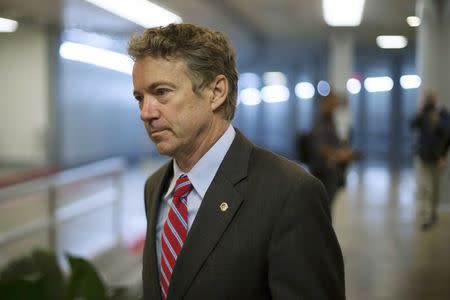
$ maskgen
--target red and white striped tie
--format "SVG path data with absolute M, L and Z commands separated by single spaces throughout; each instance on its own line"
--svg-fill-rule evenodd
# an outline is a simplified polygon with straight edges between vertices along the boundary
M 187 217 L 187 197 L 192 189 L 192 185 L 186 175 L 182 175 L 178 179 L 176 183 L 172 204 L 170 206 L 168 216 L 164 225 L 161 240 L 161 261 L 160 280 L 162 295 L 162 299 L 166 300 L 172 274 L 176 261 L 177 257 L 181 251 L 182 247 L 187 235 L 188 222 Z

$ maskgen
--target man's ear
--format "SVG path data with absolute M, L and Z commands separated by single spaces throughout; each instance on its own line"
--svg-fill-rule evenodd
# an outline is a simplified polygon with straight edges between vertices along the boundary
M 228 92 L 228 81 L 224 75 L 221 74 L 216 76 L 216 77 L 213 81 L 210 86 L 211 86 L 212 96 L 210 100 L 212 110 L 215 111 L 223 104 L 227 96 Z

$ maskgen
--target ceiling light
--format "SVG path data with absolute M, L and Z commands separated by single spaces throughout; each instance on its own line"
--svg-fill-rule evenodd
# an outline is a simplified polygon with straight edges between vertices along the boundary
M 381 35 L 376 38 L 376 42 L 379 47 L 385 49 L 397 49 L 404 48 L 407 46 L 408 42 L 407 38 L 403 36 L 387 35 Z
M 310 99 L 314 96 L 315 92 L 315 89 L 312 83 L 308 82 L 300 82 L 296 84 L 295 89 L 295 93 L 298 98 L 303 99 Z
M 131 74 L 133 63 L 132 59 L 127 55 L 103 49 L 97 48 L 91 46 L 70 42 L 64 42 L 60 47 L 59 52 L 62 57 L 69 60 L 72 60 L 90 64 L 120 72 L 128 74 Z
M 326 96 L 330 94 L 331 88 L 328 82 L 323 80 L 322 80 L 318 82 L 317 89 L 318 93 L 322 96 Z
M 393 81 L 390 77 L 386 76 L 382 76 L 384 77 L 369 77 L 365 79 L 364 84 L 365 89 L 369 92 L 384 92 L 392 90 L 393 86 Z
M 164 26 L 173 23 L 181 23 L 182 21 L 181 17 L 151 2 L 144 0 L 126 0 L 128 1 L 120 0 L 84 0 L 112 13 L 146 28 L 149 28 L 157 26 Z
M 14 20 L 3 18 L 0 17 L 0 32 L 12 32 L 16 31 L 18 26 L 18 22 Z
M 412 89 L 420 87 L 421 83 L 421 79 L 420 76 L 416 75 L 404 75 L 400 77 L 400 84 L 403 89 Z
M 287 78 L 285 74 L 281 72 L 265 72 L 263 75 L 263 81 L 265 85 L 286 85 L 287 81 Z
M 322 4 L 324 20 L 328 25 L 336 27 L 346 27 L 359 26 L 361 22 L 364 8 L 365 0 L 343 0 L 339 1 L 335 0 L 323 0 Z
M 260 104 L 261 100 L 261 95 L 259 90 L 255 88 L 248 88 L 241 90 L 239 93 L 239 102 L 244 104 L 245 105 L 252 106 Z
M 349 93 L 353 94 L 357 94 L 360 92 L 361 88 L 361 84 L 359 80 L 355 78 L 351 78 L 347 81 L 346 86 L 346 87 Z
M 419 17 L 415 16 L 408 16 L 406 20 L 409 26 L 413 27 L 417 27 L 420 26 L 421 22 L 421 19 Z
M 268 86 L 264 86 L 261 91 L 262 99 L 267 103 L 272 103 L 288 101 L 290 95 L 289 90 L 286 86 L 282 85 L 270 85 Z

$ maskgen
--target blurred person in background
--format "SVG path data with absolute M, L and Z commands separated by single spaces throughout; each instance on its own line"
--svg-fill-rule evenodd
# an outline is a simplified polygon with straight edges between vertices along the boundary
M 165 27 L 148 29 L 130 40 L 128 52 L 135 61 L 133 72 L 134 95 L 140 108 L 140 115 L 149 136 L 160 153 L 172 157 L 170 161 L 150 176 L 145 185 L 145 205 L 148 225 L 143 257 L 143 275 L 144 299 L 290 299 L 345 300 L 344 271 L 342 254 L 331 224 L 327 196 L 322 184 L 296 164 L 254 145 L 231 125 L 236 106 L 238 77 L 234 51 L 223 34 L 204 27 L 188 24 L 172 24 Z
M 352 116 L 351 112 L 348 98 L 343 95 L 337 95 L 339 103 L 333 114 L 334 124 L 335 122 L 336 132 L 341 146 L 346 146 L 351 147 L 352 140 L 353 136 L 353 127 Z M 337 167 L 340 168 L 339 173 L 341 175 L 338 179 L 338 186 L 341 187 L 345 186 L 346 182 L 347 169 L 349 165 L 349 161 L 344 161 L 337 164 Z M 353 148 L 353 159 L 357 159 L 361 158 L 361 153 Z
M 340 186 L 345 182 L 345 175 L 346 166 L 353 160 L 357 158 L 357 154 L 350 146 L 347 142 L 341 140 L 338 135 L 335 120 L 335 114 L 339 104 L 339 98 L 331 91 L 330 94 L 320 99 L 319 106 L 319 110 L 314 123 L 311 134 L 311 148 L 312 146 L 310 168 L 312 174 L 322 181 L 327 191 L 331 207 L 337 191 Z
M 448 111 L 444 108 L 439 108 L 435 94 L 428 92 L 419 111 L 411 121 L 411 128 L 417 132 L 415 150 L 414 167 L 415 165 L 417 184 L 417 196 L 419 203 L 419 215 L 422 229 L 426 230 L 432 227 L 436 223 L 438 218 L 437 211 L 439 203 L 440 178 L 441 172 L 447 165 L 447 157 L 450 141 L 450 117 Z
M 338 104 L 333 115 L 337 135 L 339 139 L 342 144 L 350 144 L 351 142 L 352 128 L 352 124 L 351 113 L 348 98 L 344 96 L 338 96 Z

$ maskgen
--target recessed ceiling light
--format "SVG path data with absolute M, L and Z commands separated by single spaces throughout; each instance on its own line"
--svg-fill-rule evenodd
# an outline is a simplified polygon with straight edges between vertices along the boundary
M 287 81 L 287 78 L 285 74 L 281 72 L 275 72 L 271 71 L 273 72 L 265 72 L 263 75 L 263 81 L 265 85 L 286 85 Z
M 372 93 L 377 92 L 386 92 L 392 90 L 393 86 L 393 79 L 388 76 L 385 76 L 381 77 L 369 77 L 364 80 L 364 86 L 367 91 Z
M 261 90 L 261 95 L 264 102 L 268 103 L 272 103 L 288 101 L 290 96 L 290 94 L 289 90 L 286 86 L 282 85 L 267 85 L 269 86 L 264 86 Z
M 239 92 L 239 101 L 245 105 L 252 106 L 257 105 L 261 103 L 261 94 L 259 90 L 255 88 L 245 88 Z
M 128 20 L 146 28 L 158 26 L 164 26 L 173 23 L 181 23 L 182 21 L 181 17 L 147 0 L 129 0 L 125 1 L 121 0 L 85 0 L 85 1 L 93 4 L 118 16 Z
M 358 79 L 354 78 L 351 78 L 347 81 L 346 86 L 347 90 L 352 94 L 357 94 L 360 92 L 361 88 L 361 83 Z
M 409 26 L 413 27 L 417 27 L 420 26 L 421 22 L 421 19 L 419 17 L 415 16 L 408 16 L 406 20 Z
M 364 8 L 365 0 L 342 0 L 338 1 L 334 0 L 323 0 L 322 3 L 324 20 L 328 25 L 336 27 L 348 27 L 359 26 L 361 22 Z
M 420 76 L 416 75 L 404 75 L 400 77 L 400 85 L 405 89 L 412 89 L 420 87 L 421 83 L 421 79 Z
M 331 88 L 328 82 L 323 80 L 320 80 L 317 85 L 317 89 L 318 93 L 322 96 L 328 96 L 330 94 Z
M 379 47 L 385 49 L 399 49 L 404 48 L 407 46 L 408 42 L 407 38 L 403 36 L 389 35 L 381 35 L 376 38 L 376 42 Z
M 312 83 L 308 82 L 300 82 L 296 84 L 295 89 L 295 93 L 299 99 L 312 99 L 315 93 L 315 89 Z
M 3 18 L 0 17 L 0 32 L 12 32 L 16 31 L 18 26 L 18 22 L 14 20 Z

